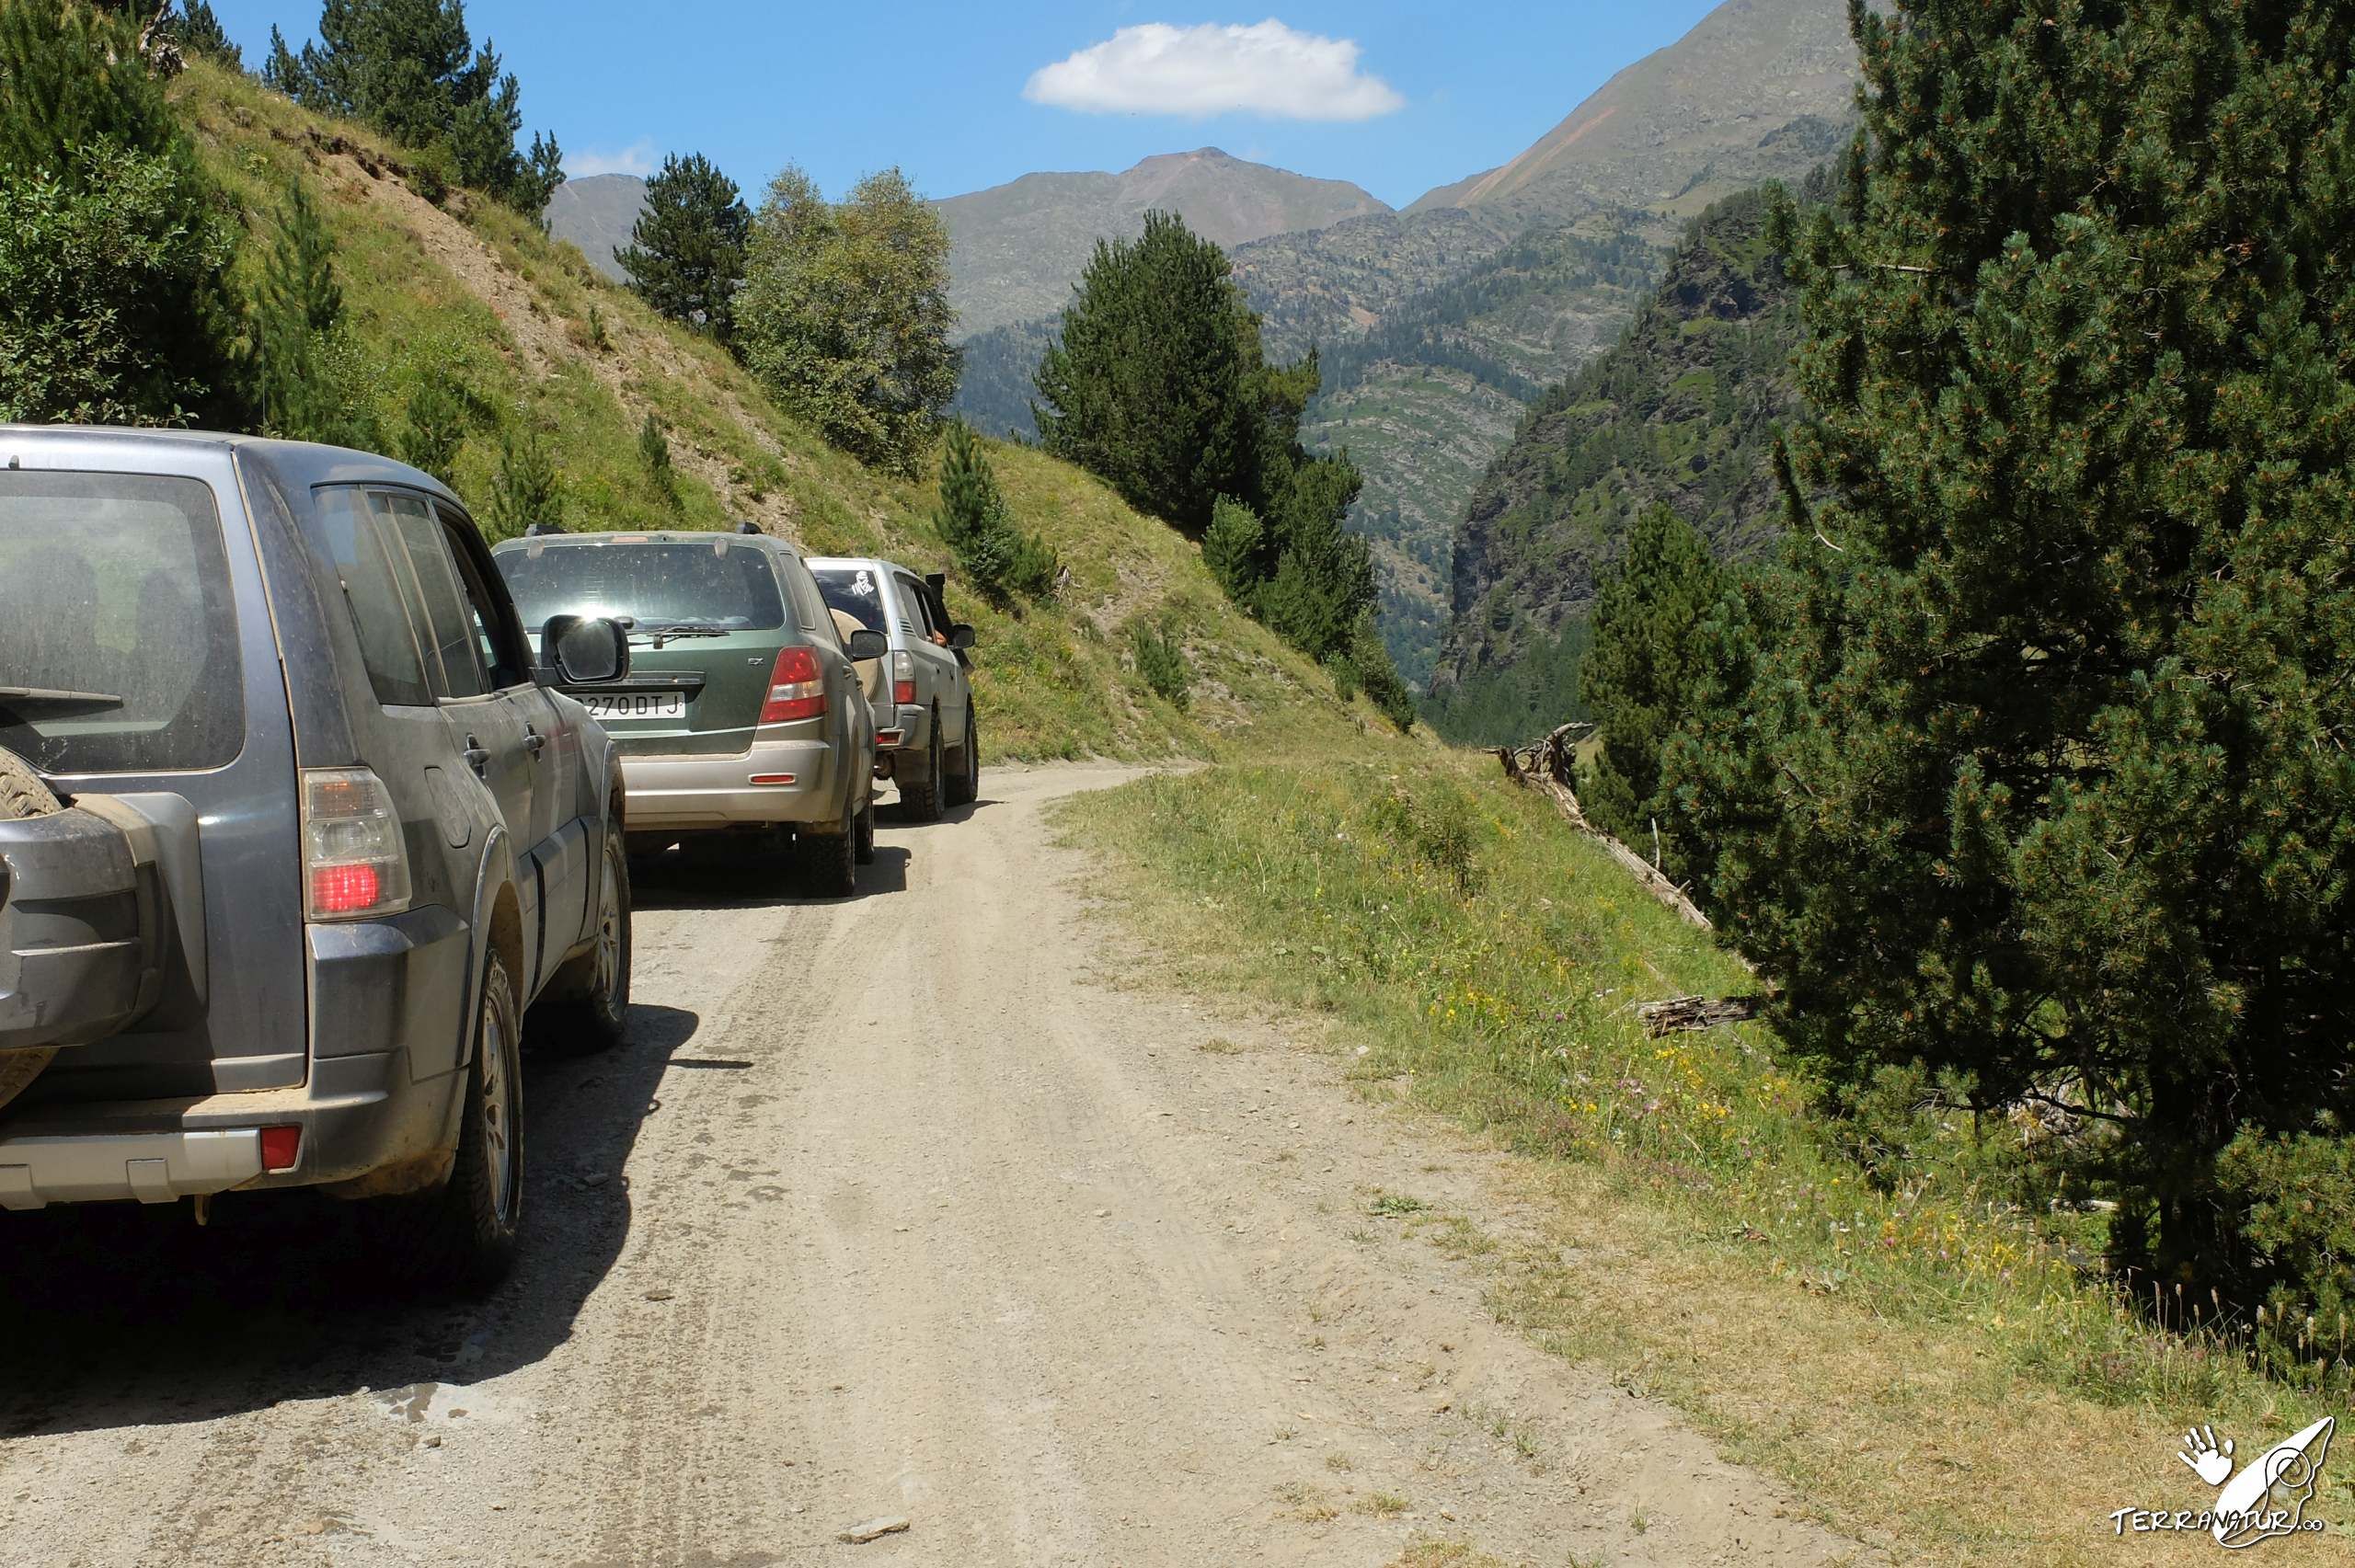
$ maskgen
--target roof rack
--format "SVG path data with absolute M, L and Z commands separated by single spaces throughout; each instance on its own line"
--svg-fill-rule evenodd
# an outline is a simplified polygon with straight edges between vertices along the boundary
M 524 536 L 528 538 L 564 533 L 568 532 L 561 524 L 535 522 L 528 525 L 524 532 Z
M 758 525 L 749 521 L 739 521 L 735 525 L 733 532 L 741 535 L 758 535 L 764 532 Z

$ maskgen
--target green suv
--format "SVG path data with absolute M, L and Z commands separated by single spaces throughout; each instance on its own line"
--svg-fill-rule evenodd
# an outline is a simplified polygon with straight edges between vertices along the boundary
M 566 687 L 611 734 L 623 764 L 626 838 L 634 852 L 654 852 L 690 839 L 722 834 L 789 839 L 810 891 L 837 897 L 856 891 L 856 865 L 873 859 L 874 725 L 855 663 L 883 657 L 886 639 L 868 632 L 843 639 L 806 565 L 789 544 L 741 524 L 738 532 L 564 533 L 540 530 L 498 545 L 493 555 L 527 625 L 569 612 L 620 620 L 630 631 L 629 673 L 621 681 Z

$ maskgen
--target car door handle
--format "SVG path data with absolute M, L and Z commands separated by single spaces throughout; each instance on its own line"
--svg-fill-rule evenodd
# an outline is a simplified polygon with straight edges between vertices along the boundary
M 527 724 L 524 743 L 527 750 L 534 760 L 538 759 L 546 745 L 546 738 L 538 733 L 535 729 Z
M 461 755 L 478 778 L 486 776 L 489 755 L 474 734 L 467 734 L 466 746 Z

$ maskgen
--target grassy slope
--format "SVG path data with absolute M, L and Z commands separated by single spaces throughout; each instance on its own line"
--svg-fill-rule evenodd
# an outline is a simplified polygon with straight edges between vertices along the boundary
M 249 81 L 199 63 L 173 89 L 210 168 L 242 211 L 249 238 L 238 265 L 253 281 L 290 177 L 305 179 L 335 236 L 349 322 L 381 378 L 374 391 L 389 433 L 399 429 L 408 394 L 429 365 L 453 367 L 481 401 L 483 418 L 457 464 L 458 491 L 487 513 L 505 430 L 536 426 L 565 478 L 570 528 L 719 527 L 746 517 L 816 553 L 879 553 L 924 571 L 952 566 L 930 519 L 934 485 L 886 478 L 831 449 L 773 404 L 722 350 L 662 319 L 512 212 L 458 191 L 438 208 L 410 190 L 397 159 L 371 132 L 311 115 Z M 1364 704 L 1338 704 L 1329 678 L 1225 603 L 1189 543 L 1072 467 L 1020 447 L 992 447 L 992 457 L 1017 516 L 1058 548 L 1070 577 L 1055 605 L 1009 612 L 950 588 L 952 606 L 978 627 L 975 681 L 990 758 L 1216 756 L 1229 740 L 1262 726 L 1338 743 L 1382 723 Z M 1127 629 L 1141 616 L 1175 629 L 1193 668 L 1192 703 L 1183 711 L 1150 692 L 1130 665 Z M 659 494 L 638 456 L 638 434 L 649 411 L 665 424 L 679 475 L 675 508 Z
M 2230 1340 L 2157 1336 L 2066 1260 L 2083 1217 L 2028 1217 L 1992 1205 L 1971 1179 L 1967 1128 L 1953 1129 L 1952 1161 L 1880 1192 L 1825 1134 L 1805 1074 L 1758 1025 L 1647 1040 L 1633 1003 L 1682 993 L 1735 994 L 1755 984 L 1731 959 L 1650 900 L 1594 845 L 1568 832 L 1544 799 L 1506 787 L 1486 758 L 1373 745 L 1295 765 L 1233 766 L 1141 783 L 1071 803 L 1069 823 L 1116 863 L 1114 885 L 1139 930 L 1154 933 L 1170 984 L 1270 998 L 1326 1015 L 1327 1041 L 1364 1094 L 1444 1116 L 1532 1158 L 1515 1168 L 1545 1233 L 1537 1244 L 1450 1245 L 1483 1272 L 1493 1310 L 1560 1355 L 1600 1364 L 1626 1386 L 1679 1404 L 1734 1458 L 1783 1474 L 1827 1521 L 1908 1562 L 2134 1561 L 2214 1550 L 2202 1540 L 2113 1538 L 2109 1511 L 2211 1501 L 2172 1455 L 2192 1421 L 2272 1441 L 2329 1404 L 2246 1374 Z M 2347 1561 L 2355 1490 L 2327 1468 L 2313 1513 L 2334 1531 L 2280 1548 L 2303 1560 Z

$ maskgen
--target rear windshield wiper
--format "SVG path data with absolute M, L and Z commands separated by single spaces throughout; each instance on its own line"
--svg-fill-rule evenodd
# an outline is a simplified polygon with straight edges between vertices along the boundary
M 659 649 L 665 641 L 675 638 L 724 636 L 729 635 L 727 628 L 699 624 L 683 623 L 649 628 L 641 626 L 638 630 L 641 637 L 650 638 L 653 646 Z
M 118 707 L 123 705 L 125 699 L 120 695 L 106 692 L 0 685 L 0 705 L 13 708 L 37 706 L 85 707 Z

